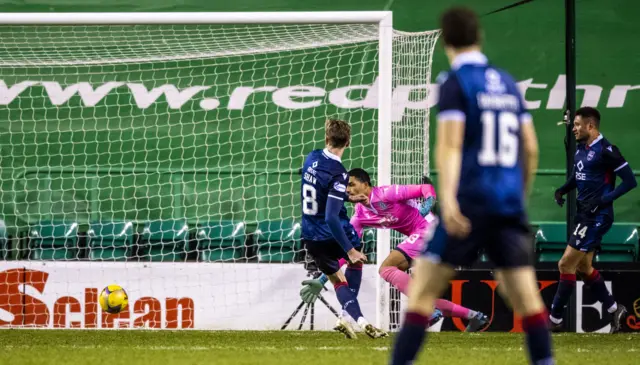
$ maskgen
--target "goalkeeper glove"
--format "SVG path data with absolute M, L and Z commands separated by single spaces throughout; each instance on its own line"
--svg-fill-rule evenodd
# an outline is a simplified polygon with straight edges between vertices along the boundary
M 303 287 L 300 292 L 300 296 L 303 302 L 310 304 L 314 302 L 317 298 L 325 285 L 318 279 L 312 279 L 310 280 L 306 280 L 302 282 Z
M 420 205 L 419 209 L 420 213 L 423 217 L 427 216 L 431 210 L 435 202 L 435 198 L 431 196 L 431 197 L 426 198 Z

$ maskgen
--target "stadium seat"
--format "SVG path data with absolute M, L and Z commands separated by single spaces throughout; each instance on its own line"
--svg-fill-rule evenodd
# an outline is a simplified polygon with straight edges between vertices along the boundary
M 89 257 L 91 260 L 106 261 L 125 261 L 130 257 L 133 244 L 133 222 L 102 222 L 100 223 L 92 223 L 88 232 Z
M 77 236 L 78 230 L 78 223 L 48 222 L 43 222 L 31 227 L 29 231 L 29 244 L 30 250 L 29 259 L 34 260 L 74 260 L 78 258 Z
M 538 262 L 549 262 L 556 263 L 561 259 L 563 255 L 563 251 L 544 251 L 538 253 L 538 259 L 537 257 Z
M 603 238 L 600 251 L 599 251 L 594 260 L 598 262 L 633 262 L 638 258 L 639 246 L 639 239 L 638 230 L 635 225 L 623 224 L 614 224 L 609 231 Z
M 639 248 L 639 239 L 638 230 L 635 225 L 621 224 L 614 224 L 607 234 L 603 238 L 600 251 L 595 256 L 594 260 L 597 262 L 633 262 L 638 258 Z M 538 261 L 543 262 L 555 262 L 559 260 L 563 253 L 566 247 L 566 223 L 541 223 L 536 233 L 536 251 L 538 254 Z
M 233 261 L 241 259 L 245 257 L 245 248 L 246 226 L 245 222 L 221 221 L 216 222 L 209 222 L 205 224 L 199 225 L 196 232 L 197 248 L 199 256 L 198 261 Z
M 144 248 L 141 253 L 142 260 L 147 261 L 159 261 L 163 262 L 180 261 L 185 261 L 188 249 L 187 244 L 189 233 L 189 228 L 185 220 L 156 220 L 147 223 L 143 231 Z
M 258 262 L 294 262 L 296 251 L 300 250 L 300 224 L 290 220 L 283 220 L 281 221 L 274 221 L 260 222 L 256 231 Z
M 537 254 L 539 262 L 557 262 L 562 256 L 566 248 L 566 224 L 561 222 L 553 223 L 540 223 L 536 231 L 535 240 L 535 250 Z

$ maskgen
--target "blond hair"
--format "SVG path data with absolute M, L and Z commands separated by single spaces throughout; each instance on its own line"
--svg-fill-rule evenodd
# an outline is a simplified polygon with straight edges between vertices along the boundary
M 340 120 L 336 119 L 328 119 L 325 124 L 325 137 L 326 143 L 332 147 L 339 148 L 347 147 L 349 145 L 351 134 L 351 128 L 349 124 L 345 121 Z

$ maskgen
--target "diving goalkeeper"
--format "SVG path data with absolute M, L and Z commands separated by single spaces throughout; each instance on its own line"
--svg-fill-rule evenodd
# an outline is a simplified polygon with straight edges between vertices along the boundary
M 418 185 L 397 185 L 373 187 L 369 175 L 364 169 L 357 168 L 349 171 L 349 181 L 347 191 L 350 197 L 358 197 L 355 212 L 350 221 L 359 236 L 362 237 L 364 227 L 392 229 L 408 237 L 395 248 L 383 262 L 379 270 L 379 275 L 402 293 L 407 295 L 410 280 L 410 276 L 407 272 L 414 258 L 420 255 L 424 247 L 425 237 L 428 233 L 430 224 L 436 217 L 430 212 L 435 200 L 435 191 L 432 185 L 428 184 Z M 442 316 L 463 318 L 468 320 L 467 332 L 475 332 L 485 327 L 489 321 L 485 314 L 461 306 L 444 299 L 439 299 L 435 302 L 437 310 L 430 320 L 430 324 L 437 322 Z M 317 279 L 304 281 L 301 293 L 302 299 L 307 302 L 313 302 L 322 289 L 327 279 L 324 275 Z M 417 204 L 415 199 L 424 198 L 423 203 Z

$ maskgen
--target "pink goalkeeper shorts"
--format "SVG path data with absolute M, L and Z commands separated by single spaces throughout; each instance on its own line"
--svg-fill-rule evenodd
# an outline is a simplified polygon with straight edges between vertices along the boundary
M 433 220 L 436 218 L 430 214 L 426 219 L 429 225 L 423 229 L 415 232 L 410 235 L 401 243 L 396 248 L 400 250 L 412 259 L 414 259 L 420 255 L 424 251 L 425 247 L 427 238 L 426 237 L 431 227 Z

